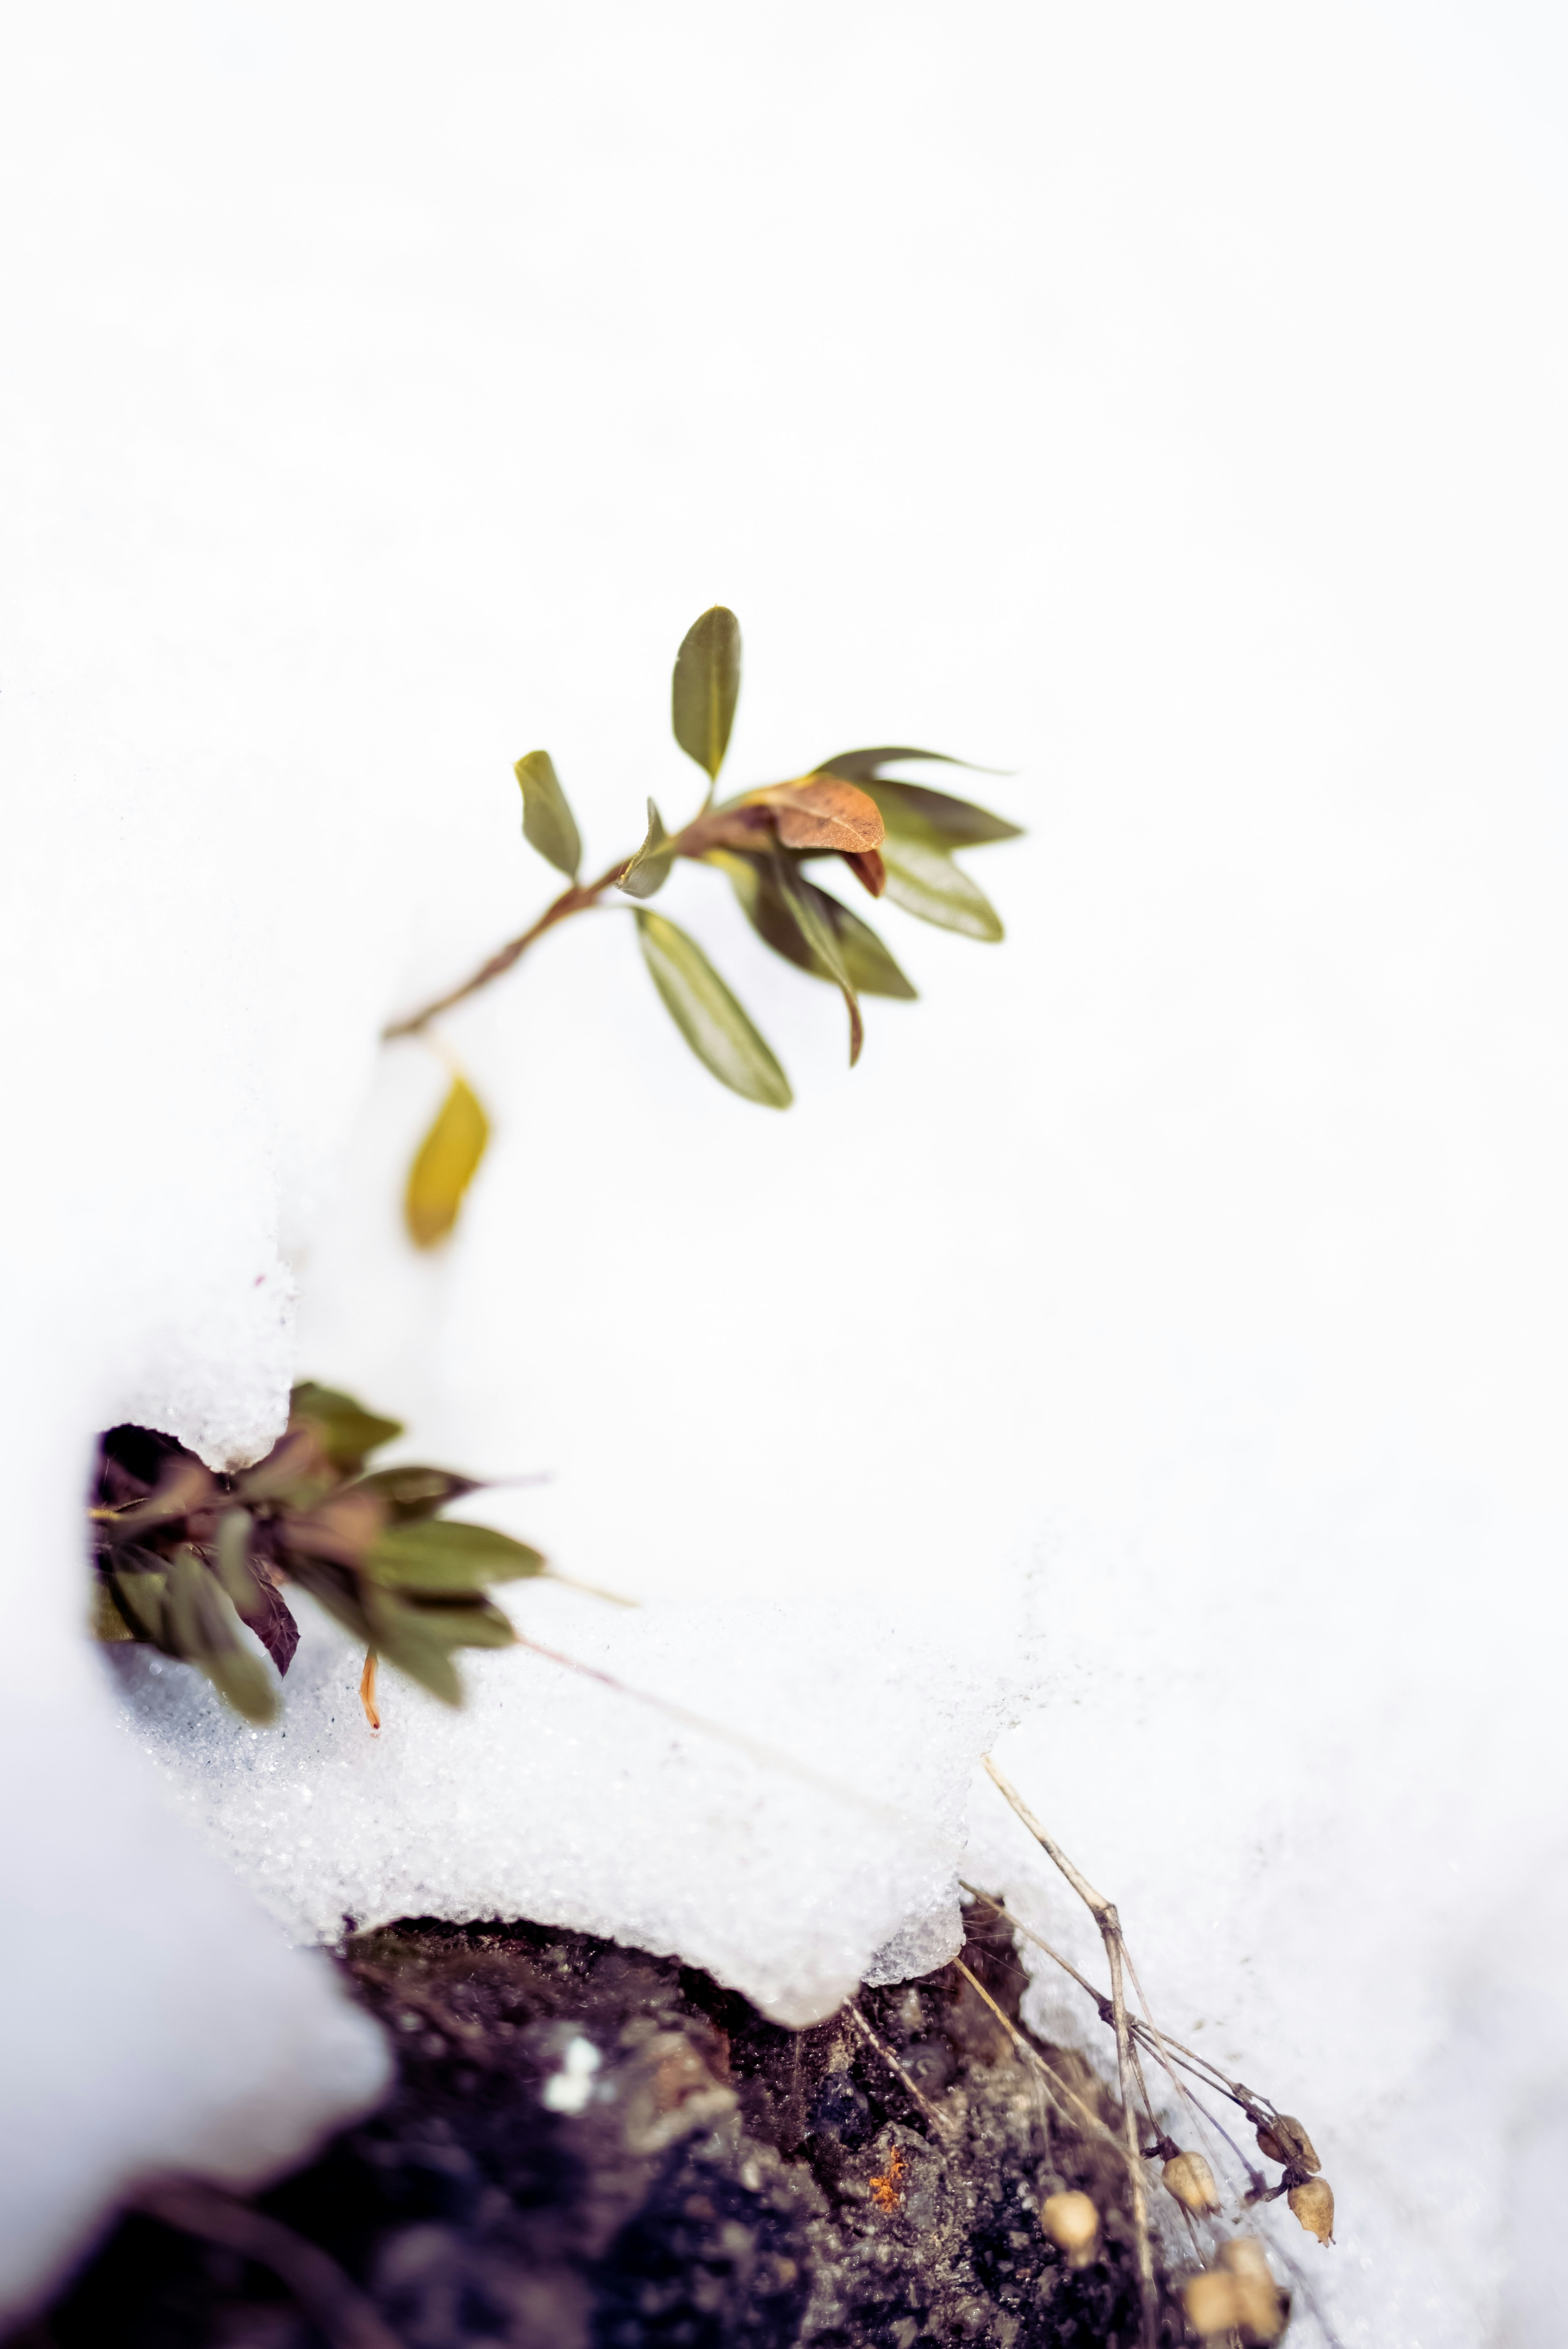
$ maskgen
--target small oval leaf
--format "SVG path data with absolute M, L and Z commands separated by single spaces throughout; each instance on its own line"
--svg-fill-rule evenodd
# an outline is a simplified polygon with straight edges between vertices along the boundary
M 428 1250 L 446 1237 L 455 1226 L 464 1195 L 482 1159 L 490 1133 L 484 1111 L 465 1080 L 455 1078 L 438 1113 L 412 1163 L 406 1193 L 405 1216 L 407 1231 L 416 1247 Z
M 639 908 L 635 916 L 643 954 L 662 999 L 692 1050 L 721 1082 L 753 1102 L 781 1109 L 789 1106 L 793 1097 L 784 1071 L 738 1001 L 692 938 L 664 916 Z
M 904 910 L 934 925 L 983 941 L 998 942 L 1004 934 L 1002 922 L 985 896 L 947 854 L 919 841 L 901 838 L 883 844 L 887 897 Z
M 374 1472 L 359 1480 L 351 1490 L 371 1492 L 385 1509 L 389 1522 L 413 1523 L 428 1517 L 450 1502 L 482 1488 L 480 1481 L 440 1469 L 412 1463 Z
M 371 1641 L 380 1656 L 450 1705 L 462 1702 L 461 1684 L 451 1657 L 458 1648 L 494 1648 L 515 1644 L 516 1633 L 503 1613 L 487 1599 L 449 1598 L 427 1604 L 416 1594 L 368 1586 L 364 1593 Z
M 863 1022 L 855 988 L 841 953 L 834 927 L 817 905 L 820 891 L 808 897 L 799 869 L 780 853 L 776 854 L 773 869 L 774 882 L 792 911 L 814 960 L 820 962 L 841 990 L 849 1017 L 851 1067 L 857 1065 L 863 1045 Z
M 290 1394 L 290 1429 L 309 1426 L 330 1464 L 346 1475 L 356 1473 L 367 1454 L 403 1433 L 403 1423 L 371 1413 L 351 1396 L 311 1381 L 296 1384 Z M 258 1494 L 263 1490 L 258 1475 L 276 1456 L 275 1453 L 247 1475 L 245 1490 Z
M 676 743 L 715 781 L 724 761 L 738 696 L 741 661 L 741 631 L 734 613 L 717 605 L 703 614 L 687 633 L 680 647 L 672 678 L 672 723 Z
M 545 1561 L 540 1552 L 493 1529 L 470 1523 L 432 1519 L 395 1525 L 383 1533 L 366 1555 L 365 1570 L 377 1584 L 413 1591 L 473 1593 L 492 1583 L 536 1576 L 545 1571 Z
M 1023 828 L 999 817 L 976 803 L 912 783 L 878 778 L 861 786 L 879 807 L 890 836 L 912 838 L 945 849 L 983 844 L 1021 837 Z
M 535 750 L 515 762 L 514 770 L 522 795 L 524 836 L 532 846 L 569 879 L 575 881 L 581 868 L 582 848 L 577 827 L 548 752 Z
M 664 885 L 671 870 L 672 854 L 664 853 L 668 837 L 654 800 L 648 798 L 648 831 L 643 844 L 618 875 L 615 885 L 624 893 L 639 900 L 650 899 Z
M 768 946 L 803 970 L 830 984 L 837 984 L 833 972 L 813 956 L 792 911 L 777 888 L 766 862 L 721 848 L 712 853 L 707 860 L 725 873 L 749 923 Z M 826 891 L 820 889 L 802 874 L 797 882 L 834 930 L 841 958 L 859 993 L 908 1000 L 916 999 L 916 991 L 876 932 Z
M 876 850 L 882 843 L 886 827 L 877 802 L 854 784 L 830 775 L 816 775 L 748 794 L 745 804 L 765 806 L 773 811 L 779 838 L 787 848 L 851 853 Z
M 177 1551 L 170 1569 L 166 1604 L 166 1630 L 176 1652 L 200 1666 L 227 1702 L 245 1718 L 262 1725 L 273 1721 L 278 1709 L 276 1691 L 257 1650 L 247 1642 L 231 1599 L 194 1548 L 184 1545 Z

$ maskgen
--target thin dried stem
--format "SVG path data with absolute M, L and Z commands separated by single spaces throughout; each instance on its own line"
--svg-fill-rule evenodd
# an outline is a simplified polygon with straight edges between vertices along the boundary
M 1205 2125 L 1222 2137 L 1253 2183 L 1260 2176 L 1215 2117 L 1200 2106 L 1171 2066 L 1178 2064 L 1211 2090 L 1216 2089 L 1242 2104 L 1243 2110 L 1251 2110 L 1244 2095 L 1240 2095 L 1206 2059 L 1193 2055 L 1173 2041 L 1164 2038 L 1137 2014 L 1129 2014 L 1130 2030 L 1135 2042 L 1160 2058 L 1202 2132 Z M 1039 1933 L 1001 1900 L 965 1879 L 959 1878 L 962 1889 L 992 1909 L 1044 1952 L 1087 1993 L 1108 2028 L 1113 2020 L 1110 2001 Z M 1129 1955 L 1129 1971 L 1140 1998 L 1142 1994 Z
M 944 2138 L 954 2135 L 954 2123 L 925 2096 L 895 2054 L 882 2039 L 871 2024 L 855 1999 L 848 2001 L 845 2011 L 868 2042 L 897 2078 L 917 2107 Z
M 360 1701 L 371 1732 L 379 1732 L 381 1720 L 377 1702 L 377 1652 L 373 1647 L 367 1649 L 359 1685 Z
M 1096 1919 L 1102 1936 L 1110 1973 L 1112 2017 L 1117 2046 L 1119 2077 L 1129 2158 L 1133 2227 L 1140 2299 L 1142 2349 L 1154 2349 L 1158 2323 L 1158 2297 L 1132 2090 L 1130 2039 L 1123 1982 L 1121 1930 L 1116 1906 L 1097 1891 L 1050 1837 L 988 1755 L 985 1766 L 1002 1794 Z
M 975 1991 L 1026 2063 L 1033 2066 L 1043 2084 L 1048 2099 L 1068 2127 L 1083 2127 L 1103 2142 L 1124 2162 L 1129 2158 L 1124 2143 L 1101 2122 L 1089 2106 L 1051 2067 L 1026 2035 L 1009 2019 L 980 1982 L 961 1958 L 952 1961 L 956 1970 Z
M 593 906 L 625 868 L 629 859 L 623 856 L 593 884 L 573 884 L 562 893 L 527 930 L 497 951 L 465 982 L 412 1014 L 384 1028 L 381 1040 L 389 1041 L 418 1034 L 434 1019 L 510 971 L 528 949 L 548 931 L 573 916 Z
M 171 2228 L 233 2251 L 276 2274 L 332 2349 L 399 2349 L 399 2344 L 369 2302 L 325 2251 L 280 2221 L 206 2185 L 191 2182 L 150 2189 L 139 2197 L 137 2208 Z
M 1270 2100 L 1250 2091 L 1243 2083 L 1230 2081 L 1211 2061 L 1156 2029 L 1135 2013 L 1130 2016 L 1130 2029 L 1141 2044 L 1167 2063 L 1178 2064 L 1212 2090 L 1217 2090 L 1237 2105 L 1256 2126 L 1266 2124 L 1275 2108 Z M 1004 1917 L 1080 1986 L 1095 2003 L 1108 2027 L 1112 2022 L 1110 2001 L 1022 1918 L 984 1889 L 961 1879 L 961 1888 Z M 1129 1954 L 1127 1966 L 1141 1999 L 1142 1993 Z M 1180 2081 L 1174 2083 L 1184 2097 L 1190 2094 Z

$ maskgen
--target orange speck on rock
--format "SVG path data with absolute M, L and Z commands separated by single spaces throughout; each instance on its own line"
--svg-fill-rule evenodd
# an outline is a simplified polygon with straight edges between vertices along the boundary
M 888 2211 L 896 2208 L 902 2199 L 900 2182 L 904 2175 L 905 2164 L 901 2148 L 895 2143 L 890 2151 L 886 2173 L 874 2176 L 870 2179 L 870 2190 L 879 2208 Z

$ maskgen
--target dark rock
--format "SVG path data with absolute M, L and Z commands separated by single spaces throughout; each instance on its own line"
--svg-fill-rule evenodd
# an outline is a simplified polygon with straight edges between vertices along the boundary
M 335 2259 L 409 2349 L 923 2349 L 967 2342 L 1010 2349 L 1133 2349 L 1139 2321 L 1119 2162 L 1099 2146 L 1051 2124 L 1036 2079 L 955 1969 L 860 1999 L 882 2050 L 846 2014 L 800 2033 L 783 2031 L 694 1970 L 589 1938 L 526 1925 L 456 1927 L 416 1921 L 349 1941 L 342 1959 L 360 1995 L 387 2025 L 400 2061 L 397 2086 L 380 2113 L 335 2139 L 319 2159 L 254 2202 Z M 141 2216 L 129 2216 L 28 2339 L 29 2349 L 333 2349 L 268 2271 Z M 1104 2254 L 1091 2268 L 1069 2271 L 1038 2228 L 1040 2199 L 1065 2184 L 1091 2192 L 1104 2215 Z M 1004 1925 L 975 1910 L 965 1960 L 1015 2020 L 1025 1980 Z M 1105 2121 L 1114 2114 L 1084 2060 L 1056 2049 L 1050 2059 Z M 1182 2338 L 1179 2315 L 1166 2310 L 1167 2338 Z

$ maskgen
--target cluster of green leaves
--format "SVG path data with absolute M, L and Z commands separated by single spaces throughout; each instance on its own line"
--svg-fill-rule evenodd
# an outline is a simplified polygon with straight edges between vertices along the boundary
M 806 872 L 812 863 L 835 858 L 873 898 L 885 897 L 916 917 L 965 937 L 995 942 L 1003 923 L 954 852 L 1016 837 L 1020 828 L 975 803 L 934 788 L 891 777 L 885 770 L 913 761 L 960 767 L 966 761 L 904 745 L 839 752 L 800 776 L 715 802 L 740 689 L 741 636 L 734 613 L 717 605 L 697 619 L 679 647 L 671 687 L 675 740 L 707 776 L 707 792 L 696 815 L 672 833 L 650 798 L 644 843 L 596 881 L 583 882 L 580 831 L 549 752 L 535 750 L 516 762 L 525 839 L 570 885 L 531 929 L 495 957 L 462 989 L 388 1032 L 406 1035 L 508 968 L 542 932 L 615 890 L 634 901 L 642 954 L 659 996 L 695 1056 L 724 1084 L 747 1100 L 779 1110 L 791 1103 L 791 1086 L 775 1053 L 695 938 L 651 905 L 679 858 L 705 864 L 726 876 L 749 925 L 770 950 L 841 993 L 848 1014 L 851 1066 L 863 1047 L 862 996 L 913 999 L 917 992 L 876 930 Z M 409 1174 L 405 1220 L 416 1246 L 431 1247 L 451 1231 L 489 1138 L 486 1116 L 467 1080 L 456 1076 Z
M 289 1582 L 307 1590 L 367 1648 L 450 1704 L 461 1701 L 455 1651 L 510 1645 L 516 1635 L 487 1593 L 489 1586 L 547 1571 L 539 1552 L 489 1527 L 440 1518 L 445 1506 L 479 1488 L 472 1479 L 415 1464 L 367 1471 L 367 1457 L 403 1432 L 398 1423 L 369 1413 L 350 1396 L 311 1383 L 294 1390 L 288 1431 L 264 1460 L 235 1475 L 215 1475 L 174 1440 L 128 1425 L 104 1436 L 89 1514 L 98 1586 L 95 1627 L 101 1638 L 140 1640 L 200 1667 L 235 1710 L 256 1723 L 273 1719 L 277 1690 L 246 1630 L 253 1633 L 284 1675 L 297 1646 L 298 1630 L 282 1590 Z

